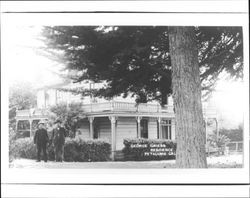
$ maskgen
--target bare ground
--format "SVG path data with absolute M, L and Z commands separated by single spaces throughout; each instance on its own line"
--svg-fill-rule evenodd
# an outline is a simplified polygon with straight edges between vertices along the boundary
M 138 169 L 160 168 L 175 168 L 175 160 L 153 161 L 138 161 L 114 162 L 108 161 L 110 162 L 60 162 L 48 161 L 47 163 L 43 162 L 36 162 L 35 160 L 25 159 L 15 159 L 10 165 L 11 168 L 29 168 L 42 169 L 46 168 L 51 169 L 83 169 L 102 168 L 107 169 L 105 168 L 112 169 L 122 168 L 129 169 L 135 169 L 140 168 Z M 209 168 L 242 168 L 243 156 L 242 154 L 234 154 L 236 155 L 221 156 L 215 157 L 217 156 L 212 156 L 207 158 Z

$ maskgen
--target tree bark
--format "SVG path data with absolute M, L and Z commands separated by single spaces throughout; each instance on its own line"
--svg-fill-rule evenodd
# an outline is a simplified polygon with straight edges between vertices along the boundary
M 176 139 L 177 143 L 176 160 L 176 164 L 178 168 L 206 168 L 207 166 L 205 147 L 205 129 L 203 125 L 203 118 L 201 98 L 201 89 L 200 76 L 198 62 L 198 52 L 196 44 L 196 39 L 194 31 L 194 27 L 179 27 L 173 26 L 169 28 L 169 39 L 172 70 L 172 77 L 173 95 L 176 120 Z

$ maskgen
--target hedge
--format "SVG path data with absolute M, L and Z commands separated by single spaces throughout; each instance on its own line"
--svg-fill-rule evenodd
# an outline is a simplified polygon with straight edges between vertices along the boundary
M 9 146 L 9 155 L 10 159 L 22 158 L 31 159 L 36 159 L 37 155 L 36 145 L 34 143 L 33 138 L 29 138 L 29 137 L 27 138 L 20 138 L 13 141 L 12 142 Z M 50 160 L 54 160 L 54 150 L 51 144 L 47 147 L 47 151 L 48 159 Z
M 111 149 L 111 145 L 107 142 L 103 140 L 84 140 L 78 137 L 73 139 L 67 138 L 66 138 L 64 150 L 64 161 L 73 162 L 98 161 L 106 161 L 110 160 Z M 9 155 L 11 159 L 20 158 L 32 159 L 36 159 L 36 146 L 33 142 L 33 138 L 22 138 L 15 140 L 9 147 Z M 54 160 L 54 151 L 52 146 L 51 143 L 48 147 L 47 152 L 48 156 L 48 160 Z
M 13 143 L 9 145 L 9 156 L 15 159 L 16 158 L 20 158 L 35 159 L 36 157 L 36 149 L 35 144 L 34 144 L 32 139 L 30 138 L 20 138 L 16 140 L 12 142 Z
M 175 141 L 159 139 L 145 139 L 139 138 L 141 139 L 124 139 L 124 148 L 122 151 L 124 155 L 124 159 L 126 160 L 141 161 L 154 160 L 158 160 L 175 159 L 176 151 L 176 143 Z
M 110 160 L 111 151 L 111 147 L 110 143 L 109 143 L 104 140 L 99 140 L 101 139 L 95 140 L 84 140 L 78 137 L 77 137 L 73 139 L 67 139 L 64 150 L 64 160 L 67 161 L 75 161 L 79 162 L 92 161 L 106 161 Z

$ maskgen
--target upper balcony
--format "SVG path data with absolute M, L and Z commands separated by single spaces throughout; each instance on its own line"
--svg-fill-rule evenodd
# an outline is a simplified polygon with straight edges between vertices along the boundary
M 36 119 L 46 119 L 48 116 L 48 109 L 29 109 L 27 110 L 18 110 L 16 113 L 16 118 L 19 119 L 31 119 L 29 118 Z
M 154 104 L 141 103 L 139 104 L 126 102 L 122 102 L 112 101 L 113 102 L 95 103 L 94 103 L 83 105 L 83 110 L 87 113 L 107 112 L 131 112 L 136 113 L 134 112 L 147 113 L 156 113 L 169 112 L 169 113 L 173 112 L 173 106 L 167 106 L 161 107 L 160 105 Z
M 124 102 L 111 101 L 111 102 L 96 103 L 86 104 L 82 107 L 84 112 L 86 112 L 86 115 L 103 115 L 112 113 L 116 114 L 135 115 L 144 115 L 151 116 L 155 115 L 168 116 L 173 117 L 174 113 L 173 106 L 167 105 L 163 106 L 163 107 L 158 104 L 150 104 L 144 103 L 138 104 L 134 103 Z M 20 118 L 34 118 L 45 117 L 49 114 L 47 109 L 36 109 L 34 110 L 23 110 L 17 111 L 17 119 Z M 215 109 L 203 109 L 204 118 L 205 117 L 216 117 L 216 113 Z

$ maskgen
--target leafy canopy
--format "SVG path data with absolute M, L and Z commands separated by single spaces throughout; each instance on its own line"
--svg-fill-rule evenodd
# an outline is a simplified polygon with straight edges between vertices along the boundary
M 44 40 L 47 46 L 47 51 L 53 58 L 65 64 L 65 69 L 69 71 L 69 77 L 76 82 L 80 82 L 86 80 L 90 80 L 94 82 L 104 82 L 106 87 L 93 91 L 94 96 L 102 96 L 106 98 L 122 95 L 126 97 L 130 94 L 137 97 L 137 102 L 145 102 L 153 100 L 158 100 L 162 105 L 166 104 L 166 96 L 172 93 L 171 82 L 171 59 L 169 54 L 168 27 L 160 26 L 58 26 L 52 27 L 44 27 L 43 32 Z M 242 78 L 243 64 L 243 52 L 242 27 L 196 27 L 196 34 L 198 50 L 198 57 L 200 68 L 200 74 L 202 85 L 204 91 L 210 91 L 215 84 L 219 74 L 224 71 L 237 78 Z M 79 93 L 90 94 L 85 90 L 78 90 Z
M 67 131 L 69 131 L 69 136 L 71 137 L 75 137 L 75 134 L 78 127 L 79 129 L 80 121 L 85 117 L 83 116 L 82 116 L 84 112 L 82 109 L 82 104 L 80 103 L 72 103 L 68 104 L 64 103 L 61 103 L 54 106 L 50 107 L 50 112 L 51 112 L 50 116 L 50 120 L 53 121 L 57 120 L 55 119 L 60 119 L 62 122 Z
M 223 128 L 219 130 L 221 131 L 219 132 L 221 135 L 225 135 L 226 136 L 232 141 L 243 141 L 243 126 L 241 125 L 239 125 L 238 128 L 234 129 L 227 129 Z
M 31 108 L 35 106 L 36 104 L 36 95 L 34 90 L 30 84 L 26 83 L 20 83 L 20 82 L 10 86 L 9 91 L 9 121 L 10 127 L 14 129 L 15 127 L 15 121 L 16 111 L 18 110 L 22 110 Z

